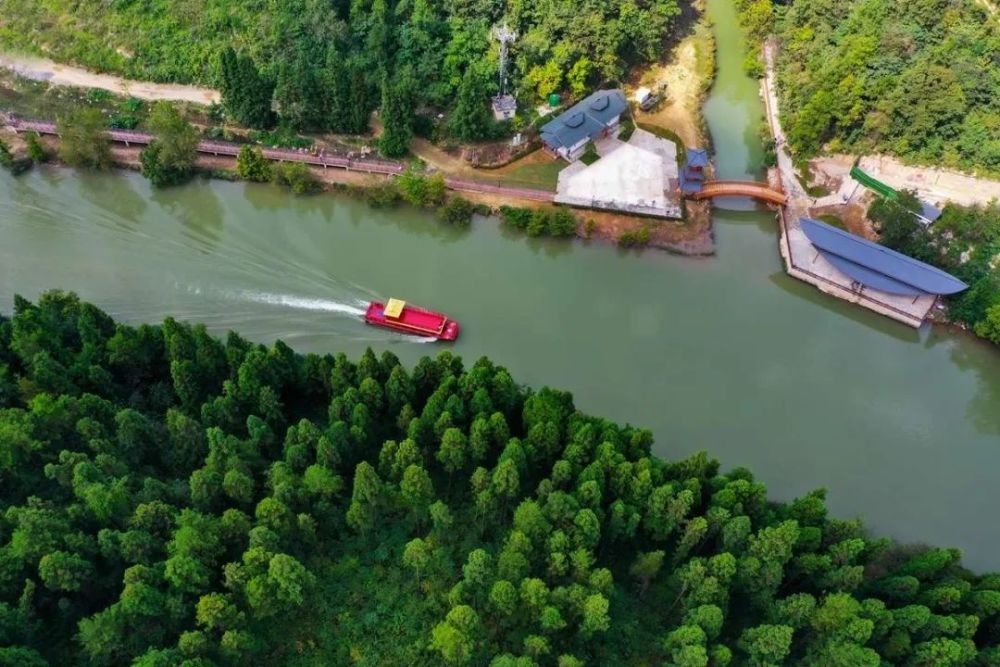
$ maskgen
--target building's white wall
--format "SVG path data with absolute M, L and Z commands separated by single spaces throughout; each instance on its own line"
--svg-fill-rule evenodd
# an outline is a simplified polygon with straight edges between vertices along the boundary
M 571 161 L 577 160 L 584 152 L 589 139 L 585 138 L 575 144 L 566 150 L 567 159 Z

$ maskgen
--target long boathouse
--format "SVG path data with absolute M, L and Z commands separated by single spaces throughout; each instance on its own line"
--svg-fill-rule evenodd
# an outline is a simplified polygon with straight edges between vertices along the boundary
M 783 210 L 781 216 L 783 241 L 781 248 L 789 274 L 814 285 L 824 292 L 863 306 L 916 328 L 925 321 L 940 297 L 960 292 L 968 288 L 964 282 L 939 269 L 878 244 L 814 219 L 801 218 L 789 224 Z

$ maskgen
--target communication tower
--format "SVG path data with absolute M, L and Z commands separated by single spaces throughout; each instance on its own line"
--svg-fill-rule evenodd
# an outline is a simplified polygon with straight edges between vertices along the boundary
M 517 33 L 505 23 L 494 27 L 491 33 L 492 37 L 498 41 L 500 46 L 499 69 L 499 91 L 492 101 L 493 114 L 496 120 L 507 120 L 514 117 L 516 110 L 516 99 L 508 93 L 507 87 L 508 83 L 507 71 L 509 47 L 518 37 Z

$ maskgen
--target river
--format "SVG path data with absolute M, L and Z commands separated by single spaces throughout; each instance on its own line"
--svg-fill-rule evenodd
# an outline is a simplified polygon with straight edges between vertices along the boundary
M 168 314 L 204 323 L 220 335 L 232 328 L 262 343 L 281 338 L 300 351 L 361 353 L 366 346 L 391 350 L 409 363 L 443 348 L 366 327 L 356 317 L 366 298 L 397 296 L 453 314 L 463 325 L 462 338 L 451 348 L 470 362 L 486 354 L 531 386 L 550 385 L 572 391 L 581 410 L 654 429 L 657 454 L 674 458 L 705 448 L 727 466 L 746 465 L 768 484 L 774 498 L 788 499 L 820 486 L 828 488 L 830 510 L 839 517 L 861 516 L 879 534 L 963 548 L 971 568 L 999 568 L 1000 523 L 980 520 L 983 510 L 1000 505 L 1000 486 L 993 481 L 1000 464 L 1000 354 L 970 337 L 938 329 L 919 332 L 825 296 L 783 275 L 777 254 L 774 215 L 739 200 L 721 203 L 716 215 L 718 257 L 692 260 L 654 251 L 626 252 L 601 244 L 526 239 L 483 219 L 466 232 L 447 229 L 430 216 L 413 210 L 379 211 L 342 197 L 295 198 L 268 185 L 202 181 L 156 193 L 136 174 L 101 175 L 47 167 L 16 178 L 0 173 L 0 308 L 9 313 L 14 291 L 32 299 L 50 287 L 69 289 L 128 322 L 158 321 Z M 719 77 L 705 109 L 723 177 L 758 175 L 760 153 L 756 132 L 761 112 L 756 85 L 741 74 L 742 52 L 729 0 L 708 1 L 719 33 Z

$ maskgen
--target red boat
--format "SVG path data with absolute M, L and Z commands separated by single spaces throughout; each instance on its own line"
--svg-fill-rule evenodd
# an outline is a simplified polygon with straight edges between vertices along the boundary
M 369 303 L 364 318 L 366 323 L 395 330 L 403 333 L 434 338 L 445 341 L 454 341 L 459 333 L 459 326 L 457 322 L 442 314 L 412 306 L 399 299 L 389 299 L 385 304 L 374 301 Z

